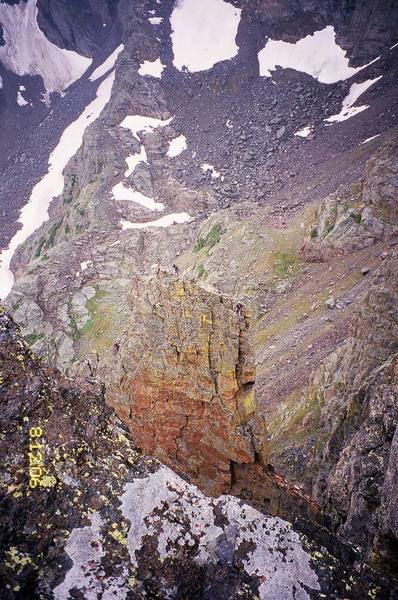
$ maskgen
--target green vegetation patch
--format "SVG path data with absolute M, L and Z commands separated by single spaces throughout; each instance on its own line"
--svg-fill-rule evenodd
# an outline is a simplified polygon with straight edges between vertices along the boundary
M 42 236 L 36 244 L 36 248 L 34 256 L 37 258 L 40 256 L 43 249 L 47 250 L 54 246 L 55 236 L 61 225 L 63 221 L 63 217 L 58 222 L 52 225 L 49 230 L 47 237 Z
M 295 252 L 291 251 L 283 252 L 278 251 L 273 253 L 272 257 L 273 259 L 273 264 L 272 266 L 274 275 L 279 278 L 285 279 L 286 278 L 297 275 L 299 271 L 299 261 L 298 256 Z
M 313 239 L 317 238 L 318 236 L 318 232 L 316 228 L 312 228 L 310 232 L 310 238 Z
M 351 211 L 350 216 L 357 224 L 360 224 L 362 219 L 362 214 L 359 212 L 352 212 Z
M 44 244 L 44 247 L 46 250 L 54 246 L 54 242 L 56 234 L 62 223 L 63 219 L 62 217 L 61 220 L 51 226 L 48 233 L 48 236 Z
M 196 272 L 199 278 L 201 278 L 206 279 L 208 275 L 207 271 L 205 269 L 203 264 L 201 262 L 196 268 Z
M 328 222 L 326 225 L 326 234 L 328 234 L 332 231 L 333 231 L 335 225 L 333 224 L 335 223 Z
M 75 316 L 74 317 L 72 303 L 70 302 L 68 311 L 69 315 L 69 322 L 73 332 L 73 337 L 74 341 L 78 341 L 83 337 L 92 332 L 93 328 L 97 328 L 96 334 L 97 336 L 99 330 L 106 329 L 106 314 L 107 306 L 100 306 L 100 301 L 109 293 L 96 287 L 96 293 L 94 297 L 87 300 L 85 306 L 88 312 L 88 318 L 82 327 L 78 328 Z
M 203 248 L 207 248 L 208 252 L 212 248 L 217 244 L 218 244 L 225 230 L 223 230 L 221 224 L 216 224 L 212 226 L 212 227 L 205 237 L 203 239 L 202 237 L 198 239 L 193 247 L 193 252 L 196 253 L 203 249 Z
M 44 334 L 42 334 L 32 333 L 25 336 L 24 335 L 24 340 L 26 341 L 29 346 L 33 346 L 37 341 L 41 340 L 44 336 Z
M 45 237 L 41 237 L 36 244 L 35 258 L 38 258 L 40 255 L 46 239 Z

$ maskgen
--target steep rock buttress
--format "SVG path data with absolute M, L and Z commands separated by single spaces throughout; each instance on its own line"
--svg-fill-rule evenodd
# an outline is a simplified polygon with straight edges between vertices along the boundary
M 208 494 L 234 493 L 275 514 L 317 514 L 317 508 L 296 486 L 292 486 L 275 473 L 268 461 L 265 422 L 255 406 L 255 369 L 250 340 L 250 315 L 232 300 L 209 286 L 205 286 L 162 270 L 149 276 L 135 278 L 129 298 L 131 313 L 127 334 L 109 350 L 109 359 L 100 363 L 100 378 L 106 382 L 107 399 L 132 432 L 136 445 L 186 475 Z

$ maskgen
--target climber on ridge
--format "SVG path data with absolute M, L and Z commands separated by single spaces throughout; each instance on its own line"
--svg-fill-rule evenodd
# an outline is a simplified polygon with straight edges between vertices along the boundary
M 240 302 L 238 303 L 237 304 L 235 310 L 237 315 L 240 316 L 244 316 L 244 306 Z

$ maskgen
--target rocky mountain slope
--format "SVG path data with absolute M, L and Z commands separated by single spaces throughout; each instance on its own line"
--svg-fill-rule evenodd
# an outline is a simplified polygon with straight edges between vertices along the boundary
M 182 494 L 184 528 L 195 521 L 192 504 L 215 512 L 212 526 L 222 527 L 229 558 L 233 515 L 241 505 L 236 498 L 211 500 L 202 493 L 235 495 L 260 511 L 283 516 L 336 557 L 336 561 L 365 559 L 393 578 L 397 576 L 396 427 L 398 133 L 397 129 L 398 17 L 396 2 L 309 2 L 305 0 L 203 0 L 200 12 L 194 0 L 73 2 L 32 0 L 0 4 L 0 102 L 2 135 L 11 141 L 0 151 L 1 234 L 0 291 L 26 342 L 48 365 L 91 385 L 98 379 L 106 399 L 132 434 L 132 445 L 158 457 L 168 468 L 141 457 L 123 473 L 111 510 L 115 512 L 127 480 L 143 504 L 133 508 L 142 516 L 149 494 Z M 253 596 L 285 598 L 276 583 L 252 585 L 250 569 L 238 574 L 212 560 L 196 570 L 202 546 L 188 543 L 175 560 L 168 555 L 155 597 L 184 596 L 186 583 L 202 598 Z M 383 584 L 351 583 L 316 573 L 325 597 L 394 597 Z M 81 431 L 65 429 L 79 445 L 87 426 L 83 415 L 91 401 L 98 407 L 98 417 L 112 427 L 115 419 L 93 392 L 71 393 L 72 383 L 51 372 L 81 406 Z M 149 593 L 157 563 L 146 558 L 146 549 L 138 566 L 138 594 Z M 291 584 L 290 597 L 323 597 L 317 586 Z M 76 519 L 76 527 L 97 540 L 102 524 Z M 22 43 L 16 46 L 13 39 L 28 41 L 34 56 L 47 56 L 46 64 L 29 62 Z M 49 580 L 67 597 L 67 586 L 49 570 Z M 129 557 L 142 553 L 133 531 Z M 103 484 L 90 477 L 86 489 L 100 490 Z M 190 574 L 185 581 L 177 581 L 179 564 Z M 97 568 L 119 572 L 120 561 Z M 161 536 L 159 562 L 169 542 Z M 338 540 L 356 546 L 356 558 Z M 209 592 L 201 582 L 218 578 Z M 16 15 L 29 15 L 22 29 Z M 106 546 L 100 541 L 96 565 Z M 239 565 L 258 564 L 247 557 Z M 70 409 L 60 400 L 60 414 Z M 14 327 L 5 315 L 7 332 Z M 168 520 L 162 531 L 173 532 Z M 150 520 L 162 508 L 155 505 Z
M 2 445 L 5 467 L 1 477 L 2 497 L 0 506 L 2 598 L 137 598 L 240 598 L 327 598 L 393 597 L 388 582 L 376 577 L 366 565 L 361 565 L 351 551 L 335 542 L 335 552 L 330 553 L 318 543 L 295 531 L 288 522 L 265 515 L 232 496 L 223 495 L 216 499 L 207 497 L 172 471 L 138 452 L 123 425 L 104 404 L 100 391 L 95 386 L 76 384 L 43 365 L 42 361 L 33 355 L 10 316 L 1 307 L 0 324 L 0 370 Z

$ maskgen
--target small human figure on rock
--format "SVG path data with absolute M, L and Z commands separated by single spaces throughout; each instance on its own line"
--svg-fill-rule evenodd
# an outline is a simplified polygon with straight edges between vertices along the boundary
M 243 304 L 239 303 L 237 303 L 235 310 L 237 315 L 240 316 L 244 316 L 244 308 Z
M 178 275 L 179 273 L 179 269 L 177 265 L 175 264 L 173 264 L 172 267 L 173 270 L 175 275 Z
M 120 348 L 120 340 L 116 338 L 113 344 L 113 350 L 114 354 L 117 354 L 119 352 Z

